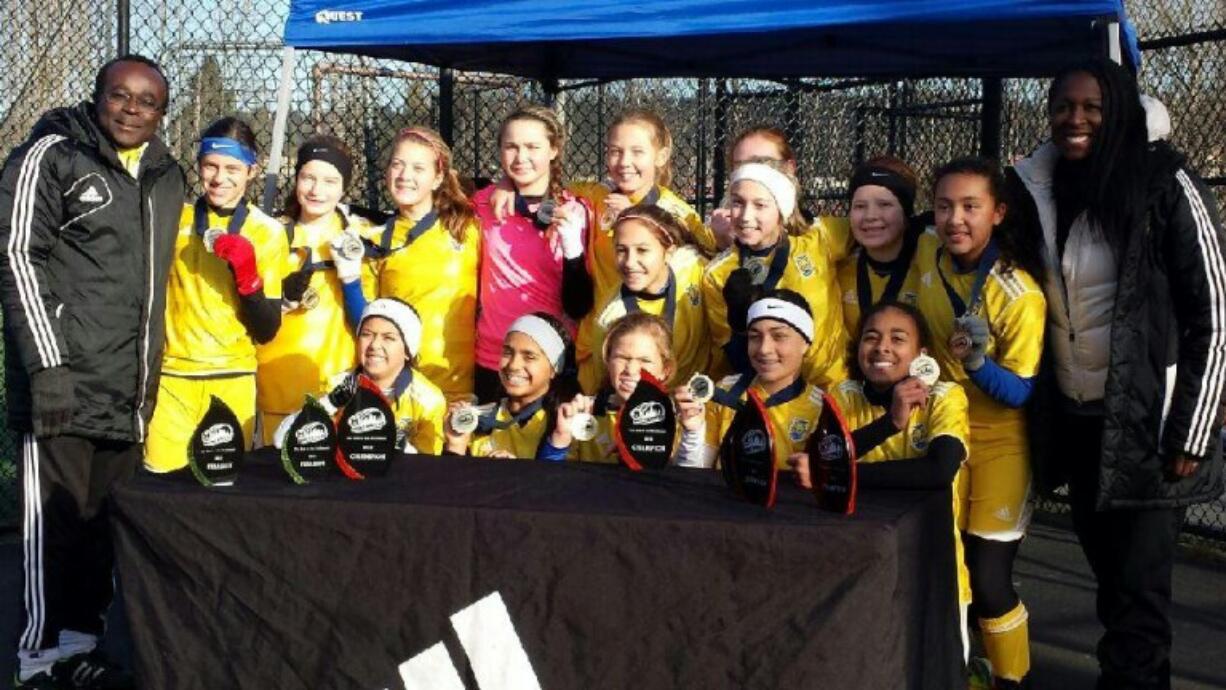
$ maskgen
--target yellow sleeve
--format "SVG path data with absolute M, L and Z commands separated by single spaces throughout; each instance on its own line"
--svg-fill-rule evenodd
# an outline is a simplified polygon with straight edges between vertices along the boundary
M 409 441 L 418 452 L 437 455 L 441 454 L 445 439 L 443 425 L 447 410 L 447 401 L 442 392 L 419 371 L 414 369 L 412 387 L 407 394 L 411 396 L 413 403 L 413 430 Z
M 271 222 L 268 227 L 263 228 L 265 236 L 261 245 L 257 250 L 257 261 L 260 271 L 265 297 L 272 299 L 281 299 L 281 282 L 284 277 L 295 270 L 294 261 L 291 260 L 286 233 L 283 227 Z
M 364 295 L 368 301 L 372 301 L 380 296 L 381 273 L 384 265 L 385 259 L 369 259 L 362 262 L 361 278 L 362 290 Z
M 712 230 L 706 226 L 694 208 L 672 190 L 661 187 L 661 196 L 657 204 L 675 216 L 686 228 L 689 234 L 691 242 L 706 256 L 713 256 L 718 250 L 715 236 Z
M 930 441 L 940 436 L 948 436 L 959 440 L 969 455 L 969 431 L 968 400 L 964 389 L 958 384 L 950 382 L 938 382 L 933 389 L 933 400 L 928 419 L 929 428 L 928 437 Z
M 722 292 L 724 282 L 727 278 L 717 271 L 719 264 L 712 262 L 704 273 L 701 282 L 702 300 L 713 349 L 719 349 L 730 340 L 732 333 L 728 321 L 727 306 Z
M 1045 298 L 1041 291 L 1031 290 L 1024 293 L 1009 303 L 999 317 L 991 324 L 995 342 L 995 352 L 991 355 L 997 364 L 1024 378 L 1030 378 L 1037 374 L 1043 345 L 1046 316 Z
M 851 232 L 849 219 L 841 216 L 819 216 L 813 223 L 809 231 L 818 235 L 827 254 L 832 262 L 836 263 L 848 257 L 853 251 L 855 244 Z

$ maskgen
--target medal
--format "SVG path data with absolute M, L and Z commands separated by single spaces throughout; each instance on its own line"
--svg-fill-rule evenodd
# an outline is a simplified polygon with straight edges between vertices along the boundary
M 573 437 L 579 441 L 589 441 L 597 435 L 598 428 L 596 418 L 592 415 L 588 413 L 578 413 L 570 419 L 570 431 Z
M 940 373 L 940 367 L 936 360 L 932 357 L 926 354 L 922 354 L 913 359 L 909 367 L 909 375 L 917 378 L 926 386 L 931 387 L 938 381 Z
M 768 270 L 766 262 L 760 258 L 754 257 L 745 261 L 744 268 L 749 271 L 753 285 L 760 285 L 764 283 L 766 279 Z
M 311 310 L 315 308 L 319 305 L 320 299 L 318 292 L 314 287 L 309 287 L 304 291 L 299 303 L 301 308 L 305 310 Z
M 333 248 L 343 259 L 350 260 L 361 258 L 364 254 L 364 245 L 361 239 L 351 232 L 346 232 L 341 235 L 341 241 L 338 247 Z
M 218 228 L 209 228 L 204 233 L 202 238 L 205 248 L 209 253 L 213 253 L 215 241 L 220 237 L 225 234 L 226 230 Z
M 949 344 L 951 350 L 961 350 L 970 349 L 973 343 L 969 332 L 959 324 L 955 328 L 950 337 Z
M 556 202 L 551 198 L 546 198 L 540 202 L 535 214 L 537 224 L 542 227 L 547 227 L 552 224 L 554 211 L 556 207 Z
M 687 384 L 688 390 L 693 401 L 699 403 L 705 403 L 709 401 L 713 398 L 715 390 L 714 382 L 707 376 L 700 373 L 696 373 L 690 379 Z
M 479 415 L 477 409 L 473 406 L 467 404 L 456 409 L 451 416 L 449 425 L 453 432 L 464 435 L 473 433 L 478 428 L 479 422 Z

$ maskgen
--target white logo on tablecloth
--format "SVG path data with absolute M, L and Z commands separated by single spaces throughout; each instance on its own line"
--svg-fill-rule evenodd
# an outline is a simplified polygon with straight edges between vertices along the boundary
M 515 629 L 500 593 L 495 592 L 456 612 L 450 618 L 451 624 L 469 660 L 479 690 L 540 690 L 540 683 Z M 399 665 L 398 670 L 406 690 L 464 690 L 465 686 L 443 643 L 439 642 Z

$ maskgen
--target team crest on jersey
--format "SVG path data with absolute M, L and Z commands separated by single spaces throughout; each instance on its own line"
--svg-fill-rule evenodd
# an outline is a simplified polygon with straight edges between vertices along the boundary
M 804 278 L 809 278 L 815 273 L 815 269 L 809 257 L 804 254 L 798 254 L 795 258 L 794 263 Z
M 921 422 L 916 424 L 911 430 L 909 434 L 909 443 L 912 448 L 919 452 L 925 452 L 929 444 L 927 429 L 925 424 Z
M 686 295 L 690 302 L 691 306 L 698 306 L 700 303 L 700 292 L 697 285 L 690 285 L 686 290 Z
M 807 419 L 793 419 L 789 426 L 788 433 L 789 438 L 795 443 L 803 441 L 808 435 L 810 423 Z

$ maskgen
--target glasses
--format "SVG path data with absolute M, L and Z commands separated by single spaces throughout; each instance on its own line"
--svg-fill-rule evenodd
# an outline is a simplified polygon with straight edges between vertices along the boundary
M 105 99 L 110 106 L 117 109 L 126 109 L 131 108 L 140 113 L 146 115 L 160 112 L 161 106 L 153 96 L 147 94 L 135 95 L 122 90 L 113 90 L 105 94 Z

